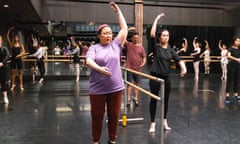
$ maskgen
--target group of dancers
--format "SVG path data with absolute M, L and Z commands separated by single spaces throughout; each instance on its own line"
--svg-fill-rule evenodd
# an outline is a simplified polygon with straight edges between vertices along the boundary
M 118 124 L 122 99 L 122 92 L 124 88 L 124 85 L 122 77 L 120 55 L 128 33 L 128 29 L 127 24 L 122 12 L 116 3 L 110 1 L 110 5 L 117 17 L 119 22 L 120 30 L 116 37 L 113 38 L 113 33 L 111 28 L 109 25 L 105 24 L 100 25 L 97 30 L 97 35 L 98 41 L 90 47 L 86 54 L 86 65 L 91 68 L 91 72 L 89 78 L 90 85 L 89 90 L 91 108 L 92 126 L 92 135 L 94 144 L 99 144 L 101 135 L 104 114 L 107 109 L 108 118 L 109 144 L 116 144 Z M 182 49 L 176 52 L 169 44 L 170 33 L 167 29 L 163 29 L 159 32 L 157 32 L 157 22 L 166 15 L 163 12 L 154 19 L 152 26 L 150 35 L 155 41 L 152 54 L 154 59 L 150 71 L 150 75 L 163 79 L 165 80 L 164 107 L 164 119 L 162 123 L 165 130 L 171 130 L 171 129 L 167 121 L 168 103 L 171 90 L 170 71 L 171 73 L 170 67 L 172 60 L 176 61 L 180 66 L 181 70 L 181 76 L 185 75 L 187 71 L 184 60 L 179 57 L 182 52 L 186 52 L 188 46 L 187 39 L 183 39 Z M 232 87 L 234 92 L 233 94 L 235 99 L 240 100 L 240 96 L 238 94 L 239 85 L 240 59 L 240 37 L 236 36 L 233 40 L 233 45 L 227 49 L 226 45 L 219 41 L 219 47 L 221 51 L 221 63 L 223 70 L 221 79 L 227 80 L 226 97 L 226 104 L 231 102 L 230 92 Z M 7 35 L 7 38 L 12 51 L 11 66 L 11 90 L 14 90 L 16 86 L 15 80 L 16 74 L 18 74 L 20 90 L 24 90 L 23 84 L 22 67 L 21 57 L 26 55 L 24 46 L 20 43 L 19 36 L 15 35 L 13 40 L 10 39 L 9 34 L 13 28 L 10 28 Z M 201 54 L 201 45 L 196 36 L 193 40 L 194 51 L 189 55 L 193 56 L 193 63 L 195 75 L 194 79 L 199 81 L 199 67 L 200 59 L 203 55 L 204 57 L 205 74 L 209 74 L 210 70 L 209 65 L 211 60 L 210 57 L 210 48 L 208 42 L 205 40 L 205 51 Z M 2 81 L 6 80 L 7 74 L 5 71 L 6 61 L 9 56 L 7 49 L 2 46 L 2 37 L 0 37 L 0 62 L 1 84 L 3 93 L 4 103 L 9 103 L 6 92 L 6 84 Z M 157 100 L 151 98 L 149 104 L 150 118 L 151 120 L 149 130 L 150 134 L 156 132 L 156 126 L 155 119 L 157 107 Z M 45 70 L 43 63 L 43 51 L 39 45 L 36 45 L 38 50 L 34 53 L 27 56 L 32 57 L 37 57 L 41 76 L 39 82 L 43 82 Z M 74 57 L 75 68 L 79 69 L 79 59 L 78 57 L 80 52 L 79 43 L 73 42 L 75 49 L 68 55 L 73 55 Z M 157 81 L 150 80 L 149 83 L 151 93 L 158 95 L 160 89 L 160 85 Z M 141 68 L 145 63 L 145 58 L 139 63 Z M 77 71 L 76 81 L 79 81 L 79 71 Z

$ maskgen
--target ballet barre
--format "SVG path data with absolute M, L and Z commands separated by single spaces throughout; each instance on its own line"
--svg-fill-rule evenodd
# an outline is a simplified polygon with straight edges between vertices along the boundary
M 127 67 L 122 67 L 122 70 L 124 70 L 124 80 L 125 84 L 132 86 L 132 87 L 137 89 L 141 92 L 142 92 L 148 96 L 155 99 L 159 101 L 161 101 L 161 114 L 160 112 L 161 118 L 161 122 L 163 122 L 164 116 L 164 86 L 165 88 L 164 80 L 150 75 L 130 69 L 126 68 Z M 160 89 L 159 96 L 157 96 L 146 90 L 128 81 L 127 80 L 127 72 L 130 72 L 140 76 L 147 79 L 159 82 L 160 84 Z M 123 126 L 127 126 L 127 122 L 130 121 L 135 121 L 144 120 L 144 118 L 136 118 L 128 119 L 127 116 L 127 111 L 126 107 L 127 99 L 127 91 L 125 87 L 124 102 L 124 113 L 122 117 L 122 120 L 118 120 L 123 123 L 122 124 Z M 164 131 L 163 124 L 161 124 L 160 127 L 160 144 L 163 144 L 164 142 Z

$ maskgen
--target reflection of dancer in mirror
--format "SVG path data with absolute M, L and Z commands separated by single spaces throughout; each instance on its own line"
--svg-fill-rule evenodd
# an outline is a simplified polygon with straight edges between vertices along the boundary
M 195 37 L 193 41 L 193 45 L 194 49 L 193 53 L 191 53 L 191 56 L 193 56 L 193 61 L 194 71 L 195 73 L 194 80 L 198 80 L 199 78 L 199 69 L 200 59 L 200 55 L 201 51 L 200 44 L 197 40 L 197 37 Z
M 181 47 L 176 53 L 180 56 L 186 56 L 188 46 L 188 42 L 186 38 L 183 38 L 183 42 L 181 43 Z M 186 64 L 183 59 L 184 68 L 185 70 L 183 71 L 187 72 Z M 184 74 L 181 74 L 181 77 L 184 77 Z
M 20 90 L 22 91 L 24 90 L 23 83 L 23 77 L 22 66 L 22 62 L 21 57 L 25 55 L 25 50 L 24 46 L 20 41 L 20 36 L 15 34 L 13 40 L 11 40 L 10 35 L 11 32 L 13 31 L 14 27 L 12 27 L 8 29 L 7 35 L 7 39 L 12 51 L 12 57 L 10 66 L 11 68 L 11 90 L 13 91 L 16 85 L 15 81 L 17 72 L 18 74 L 20 86 Z
M 234 37 L 233 40 L 233 45 L 228 50 L 228 58 L 231 59 L 231 60 L 227 66 L 227 78 L 226 93 L 226 97 L 225 101 L 227 104 L 230 103 L 230 92 L 233 87 L 234 97 L 235 99 L 239 101 L 240 101 L 240 96 L 238 95 L 239 83 L 240 64 L 240 47 L 239 49 L 240 43 L 240 37 Z
M 32 54 L 36 52 L 38 48 L 39 42 L 37 38 L 37 37 L 32 34 L 31 37 L 32 42 L 30 43 L 32 44 L 30 48 L 29 49 L 29 53 Z M 30 67 L 32 74 L 32 80 L 35 81 L 35 77 L 37 73 L 38 70 L 37 65 L 35 61 L 31 62 L 29 62 Z
M 221 51 L 221 58 L 220 62 L 221 60 L 221 65 L 222 73 L 221 80 L 226 80 L 227 78 L 227 70 L 228 58 L 227 56 L 228 52 L 226 44 L 222 44 L 222 40 L 219 40 L 218 46 Z
M 9 52 L 7 48 L 5 46 L 4 48 L 2 44 L 3 42 L 1 34 L 0 37 L 0 78 L 1 90 L 3 93 L 3 102 L 4 104 L 8 104 L 9 102 L 7 95 L 7 81 L 6 83 L 7 79 L 8 72 L 7 67 L 7 61 L 9 57 Z
M 171 129 L 168 125 L 167 120 L 168 102 L 171 88 L 171 84 L 169 76 L 170 74 L 170 70 L 171 60 L 174 60 L 179 63 L 181 70 L 181 74 L 185 74 L 187 72 L 185 71 L 184 70 L 184 62 L 180 60 L 177 54 L 174 49 L 169 46 L 169 31 L 165 29 L 161 30 L 159 34 L 159 35 L 156 36 L 157 23 L 159 19 L 165 15 L 164 13 L 160 13 L 155 19 L 152 26 L 151 31 L 151 38 L 155 39 L 155 43 L 154 46 L 155 46 L 153 54 L 154 54 L 154 60 L 150 71 L 151 75 L 159 78 L 164 80 L 165 88 L 164 93 L 165 91 L 164 98 L 164 115 L 163 126 L 165 130 L 169 130 Z M 149 108 L 150 108 L 150 112 L 151 122 L 149 132 L 155 132 L 155 120 L 157 104 L 157 100 L 152 98 L 151 97 Z M 158 95 L 159 93 L 160 87 L 160 83 L 152 80 L 150 80 L 150 89 L 152 94 Z
M 29 57 L 36 57 L 37 59 L 37 64 L 40 74 L 40 78 L 39 83 L 42 83 L 44 79 L 45 70 L 44 61 L 44 48 L 40 46 L 37 46 L 37 51 L 34 53 L 28 56 Z
M 205 51 L 199 56 L 202 57 L 204 56 L 204 63 L 205 75 L 209 75 L 210 73 L 210 60 L 211 62 L 210 53 L 210 49 L 209 44 L 207 40 L 203 41 L 205 42 Z
M 116 142 L 118 125 L 119 121 L 120 110 L 122 101 L 122 93 L 124 86 L 120 64 L 120 56 L 123 45 L 126 40 L 127 35 L 128 31 L 127 25 L 124 17 L 119 7 L 114 2 L 110 2 L 111 7 L 118 17 L 120 29 L 117 36 L 113 40 L 113 35 L 112 30 L 110 26 L 106 24 L 99 25 L 97 31 L 99 42 L 91 46 L 88 51 L 86 57 L 86 64 L 91 68 L 90 81 L 90 86 L 89 90 L 91 107 L 92 127 L 92 132 L 93 140 L 94 144 L 100 144 L 100 139 L 105 109 L 106 107 L 108 118 L 108 122 L 109 144 L 115 144 Z
M 80 57 L 79 57 L 81 53 L 80 45 L 79 41 L 75 41 L 74 38 L 75 37 L 70 37 L 72 44 L 74 47 L 73 51 L 67 54 L 69 55 L 73 55 L 73 61 L 76 74 L 76 82 L 79 82 L 80 72 Z

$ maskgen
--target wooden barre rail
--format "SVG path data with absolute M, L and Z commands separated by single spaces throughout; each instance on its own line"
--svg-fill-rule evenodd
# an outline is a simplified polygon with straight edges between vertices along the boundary
M 163 82 L 165 81 L 161 79 L 150 75 L 139 72 L 134 70 L 123 67 L 121 68 L 125 70 L 133 73 L 146 78 L 152 80 L 154 80 L 159 82 Z
M 161 98 L 144 89 L 136 85 L 131 83 L 131 82 L 126 81 L 124 82 L 131 86 L 146 94 L 151 97 L 157 100 L 161 100 Z

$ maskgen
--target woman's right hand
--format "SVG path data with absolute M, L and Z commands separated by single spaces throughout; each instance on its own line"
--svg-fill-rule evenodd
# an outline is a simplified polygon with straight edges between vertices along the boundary
M 112 1 L 113 2 L 110 2 L 111 7 L 115 13 L 119 13 L 120 11 L 120 9 L 116 3 Z

